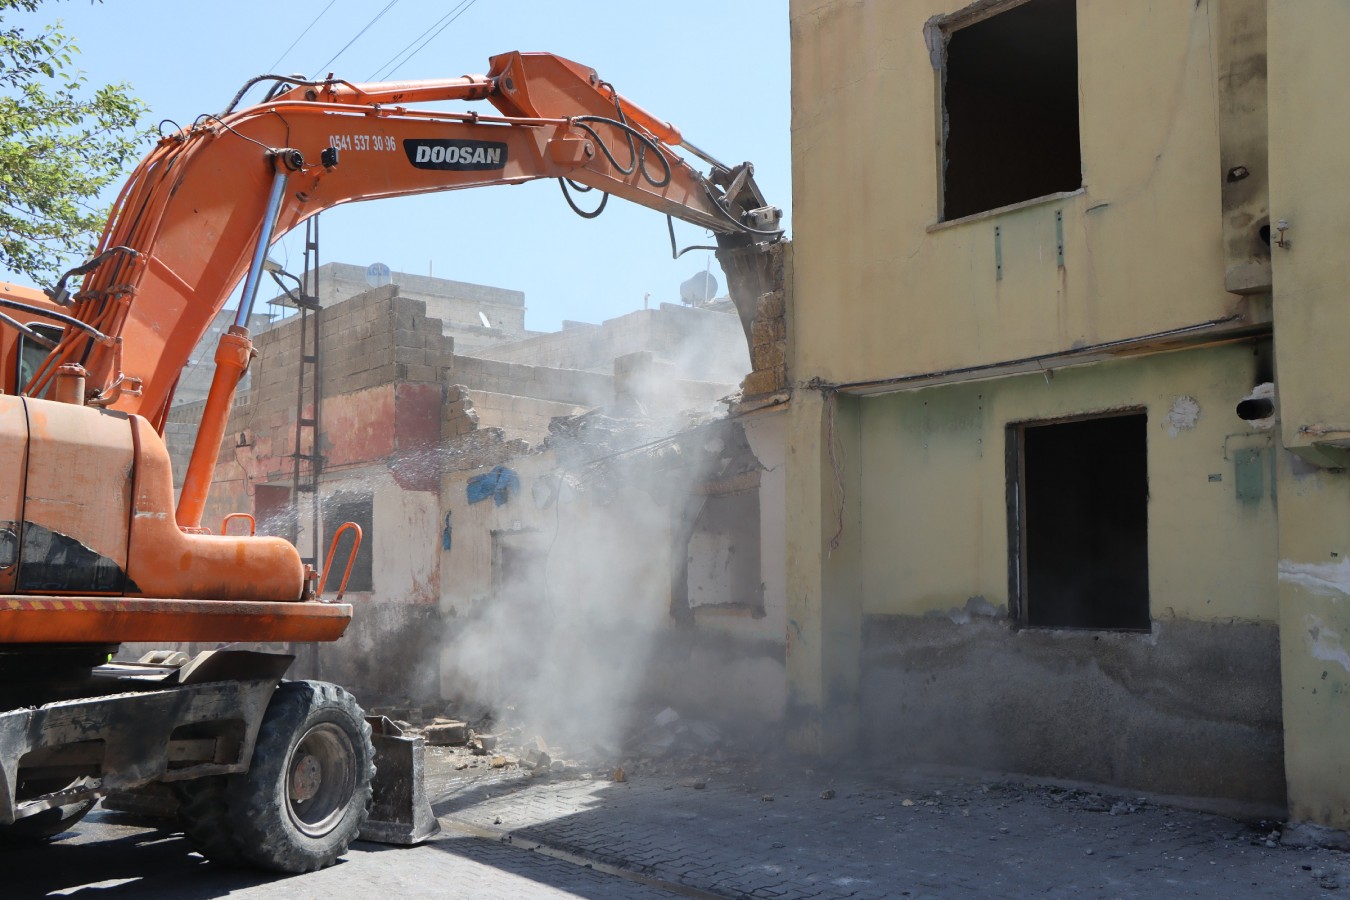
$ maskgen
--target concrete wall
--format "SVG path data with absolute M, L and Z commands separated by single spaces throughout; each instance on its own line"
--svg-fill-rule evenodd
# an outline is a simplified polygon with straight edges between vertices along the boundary
M 862 399 L 860 516 L 865 651 L 861 691 L 865 738 L 872 749 L 905 757 L 1102 781 L 1145 790 L 1282 803 L 1284 794 L 1277 617 L 1275 471 L 1277 450 L 1269 432 L 1247 427 L 1231 410 L 1256 378 L 1257 359 L 1247 344 L 1058 371 L 1053 378 L 1025 376 Z M 1010 608 L 1010 546 L 1005 428 L 1014 423 L 1122 409 L 1143 410 L 1147 417 L 1148 521 L 1148 607 L 1153 626 L 1146 634 L 1016 629 Z M 1256 451 L 1264 489 L 1250 497 L 1238 468 L 1242 451 Z
M 1240 298 L 1225 291 L 1219 139 L 1213 40 L 1220 3 L 1135 4 L 1082 0 L 1076 5 L 1083 189 L 1019 207 L 942 223 L 939 206 L 943 115 L 939 103 L 942 74 L 925 40 L 929 18 L 957 12 L 967 5 L 959 0 L 918 0 L 906 4 L 869 0 L 793 0 L 794 275 L 800 339 L 793 348 L 796 379 L 842 383 L 944 371 L 1090 346 L 1223 319 L 1242 312 Z M 1056 251 L 1062 233 L 1063 265 Z
M 1350 33 L 1350 11 L 1343 2 L 1268 0 L 1270 218 L 1288 223 L 1283 245 L 1273 248 L 1276 368 L 1281 420 L 1281 440 L 1304 458 L 1285 460 L 1280 470 L 1279 586 L 1285 738 L 1291 816 L 1350 829 L 1350 661 L 1345 644 L 1350 632 L 1350 585 L 1344 561 L 1350 550 L 1350 492 L 1346 448 L 1350 440 L 1350 392 L 1346 391 L 1344 344 L 1350 322 L 1344 302 L 1346 275 L 1345 237 L 1350 226 L 1350 175 L 1339 163 L 1338 150 L 1350 135 L 1350 97 L 1334 86 L 1350 76 L 1350 63 L 1342 49 Z
M 1345 92 L 1323 97 L 1345 78 L 1346 12 L 1284 0 L 1143 3 L 1076 2 L 1081 187 L 947 222 L 943 217 L 945 30 L 1015 8 L 1016 1 L 792 0 L 794 237 L 787 359 L 796 389 L 787 418 L 787 666 L 796 743 L 814 750 L 848 746 L 855 735 L 876 752 L 1099 780 L 1157 790 L 1281 803 L 1287 780 L 1292 814 L 1343 828 L 1350 823 L 1344 763 L 1350 738 L 1336 676 L 1350 622 L 1335 611 L 1345 582 L 1336 573 L 1350 527 L 1338 452 L 1346 395 L 1333 371 L 1341 308 L 1326 295 L 1340 283 L 1347 175 L 1329 156 L 1343 143 Z M 1020 629 L 1011 602 L 1008 424 L 1142 408 L 1147 414 L 1149 632 Z M 1233 415 L 1234 404 L 1273 376 L 1283 409 L 1282 430 L 1257 432 Z M 1262 226 L 1284 217 L 1292 245 L 1269 247 Z M 1248 341 L 1274 333 L 1274 365 Z M 1237 454 L 1260 465 L 1239 474 Z
M 429 316 L 440 320 L 446 334 L 453 337 L 465 348 L 518 340 L 527 334 L 524 325 L 524 294 L 519 291 L 403 272 L 390 272 L 390 283 L 397 287 L 401 296 L 425 302 Z M 326 263 L 320 267 L 318 294 L 324 307 L 338 304 L 371 290 L 364 267 L 342 263 Z M 489 324 L 484 327 L 479 312 L 487 317 Z

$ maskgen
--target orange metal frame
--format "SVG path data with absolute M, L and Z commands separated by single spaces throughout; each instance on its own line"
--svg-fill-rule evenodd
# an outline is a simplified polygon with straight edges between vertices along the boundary
M 281 149 L 298 151 L 304 162 L 292 173 L 276 223 L 275 238 L 326 208 L 343 203 L 563 176 L 724 234 L 739 230 L 709 196 L 709 182 L 670 148 L 680 132 L 615 93 L 593 70 L 553 55 L 516 53 L 493 57 L 490 74 L 438 82 L 297 87 L 268 102 L 220 117 L 203 117 L 197 125 L 163 138 L 127 181 L 97 249 L 100 253 L 123 247 L 87 276 L 75 298 L 73 315 L 119 341 L 103 344 L 70 329 L 28 388 L 31 394 L 42 390 L 61 364 L 80 361 L 89 372 L 88 387 L 109 408 L 148 417 L 160 432 L 179 373 L 191 351 L 243 275 L 262 229 L 268 191 Z M 636 164 L 628 174 L 615 167 L 576 120 L 580 116 L 620 117 L 648 136 L 672 170 L 668 185 L 652 186 Z M 462 169 L 416 167 L 407 157 L 409 142 L 490 142 L 503 150 L 503 165 Z M 408 108 L 404 103 L 487 99 L 505 115 L 456 114 Z M 600 124 L 621 163 L 627 163 L 628 148 L 624 132 Z M 319 164 L 324 150 L 337 148 L 340 162 L 330 168 Z M 649 154 L 648 172 L 662 168 Z
M 118 643 L 136 641 L 332 641 L 341 636 L 353 614 L 350 604 L 328 603 L 271 603 L 200 600 L 154 599 L 150 600 L 103 597 L 45 597 L 0 595 L 0 643 Z

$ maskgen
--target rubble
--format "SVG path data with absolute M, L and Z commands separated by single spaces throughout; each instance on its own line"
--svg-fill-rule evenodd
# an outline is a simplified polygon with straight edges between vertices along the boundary
M 465 722 L 438 719 L 424 729 L 423 734 L 427 744 L 431 746 L 457 746 L 467 744 L 470 738 L 469 727 Z

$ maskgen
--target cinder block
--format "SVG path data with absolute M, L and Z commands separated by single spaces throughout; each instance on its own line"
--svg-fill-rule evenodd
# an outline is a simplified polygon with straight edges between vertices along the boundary
M 423 364 L 409 364 L 407 368 L 407 380 L 415 382 L 435 382 L 437 379 L 437 367 Z
M 754 370 L 763 370 L 785 365 L 786 361 L 786 341 L 776 341 L 771 343 L 754 346 L 751 350 L 751 359 Z

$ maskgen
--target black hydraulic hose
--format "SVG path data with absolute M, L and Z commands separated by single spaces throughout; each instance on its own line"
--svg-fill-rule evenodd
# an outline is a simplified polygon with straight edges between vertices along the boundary
M 670 163 L 661 152 L 658 144 L 650 137 L 623 121 L 600 116 L 578 116 L 570 120 L 591 136 L 610 163 L 622 174 L 629 175 L 640 168 L 643 178 L 654 187 L 664 187 L 670 183 L 672 176 Z M 608 125 L 624 132 L 632 151 L 633 161 L 628 167 L 620 164 L 600 135 L 587 123 L 591 122 Z M 652 176 L 647 166 L 646 149 L 651 150 L 658 158 L 664 171 L 663 176 L 659 179 Z M 641 151 L 632 145 L 634 137 L 642 146 Z
M 223 117 L 231 113 L 249 90 L 258 83 L 271 80 L 280 83 L 266 96 L 268 101 L 274 98 L 279 88 L 283 85 L 319 87 L 329 83 L 324 81 L 309 80 L 294 75 L 262 74 L 249 79 L 239 90 L 219 116 Z
M 20 332 L 23 336 L 48 349 L 56 347 L 56 341 L 42 335 L 4 313 L 0 313 L 0 323 L 11 327 Z
M 602 191 L 602 198 L 597 208 L 591 211 L 587 211 L 580 208 L 573 199 L 568 189 L 569 184 L 580 193 L 590 192 L 596 188 L 559 177 L 558 181 L 564 197 L 570 208 L 578 215 L 587 219 L 597 218 L 606 208 L 609 194 Z
M 113 343 L 112 339 L 91 326 L 75 318 L 18 301 L 0 297 L 0 307 L 12 309 L 37 315 L 60 322 L 65 325 L 84 332 L 100 343 L 108 344 Z

